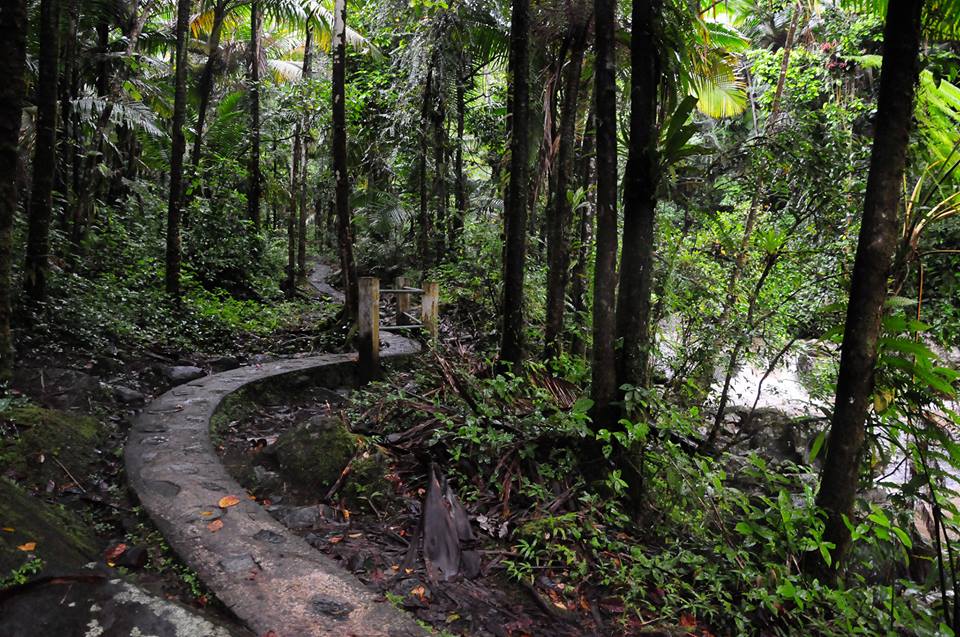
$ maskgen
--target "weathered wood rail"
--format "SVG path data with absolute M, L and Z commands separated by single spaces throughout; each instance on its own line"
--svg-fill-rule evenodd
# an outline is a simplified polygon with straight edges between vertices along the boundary
M 425 330 L 431 343 L 437 339 L 439 327 L 439 286 L 437 282 L 425 281 L 420 288 L 407 286 L 405 277 L 397 277 L 394 282 L 395 288 L 380 288 L 380 279 L 373 277 L 361 277 L 358 282 L 358 320 L 359 350 L 358 371 L 361 381 L 373 380 L 380 376 L 380 330 L 388 332 L 421 329 Z M 397 311 L 394 325 L 381 325 L 380 306 L 381 295 L 392 295 L 396 297 Z M 420 295 L 420 317 L 418 321 L 411 313 L 411 298 L 416 295 Z

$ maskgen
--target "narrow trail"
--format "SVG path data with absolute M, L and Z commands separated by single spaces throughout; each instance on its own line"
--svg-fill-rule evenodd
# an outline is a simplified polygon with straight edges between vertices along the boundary
M 132 428 L 125 449 L 126 470 L 131 487 L 172 548 L 228 608 L 258 635 L 274 634 L 278 637 L 317 637 L 321 636 L 396 637 L 425 634 L 411 617 L 388 604 L 335 563 L 271 517 L 261 505 L 247 497 L 245 489 L 229 475 L 216 452 L 210 436 L 210 421 L 227 394 L 261 381 L 286 375 L 309 376 L 311 381 L 333 388 L 354 383 L 357 354 L 347 353 L 291 358 L 216 374 L 176 387 L 156 399 L 145 408 Z M 391 334 L 383 334 L 383 358 L 409 356 L 421 351 L 418 342 Z M 318 263 L 308 279 L 315 291 L 342 302 L 343 294 L 325 282 L 331 268 Z M 240 503 L 223 508 L 218 503 L 226 496 L 236 496 Z

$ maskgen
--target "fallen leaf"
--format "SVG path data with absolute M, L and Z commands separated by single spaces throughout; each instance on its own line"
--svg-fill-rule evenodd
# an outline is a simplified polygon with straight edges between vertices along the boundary
M 214 514 L 213 511 L 201 511 L 200 515 L 203 517 L 209 517 L 213 515 Z
M 214 533 L 222 529 L 224 525 L 223 521 L 221 519 L 217 519 L 210 522 L 207 526 L 208 530 L 212 533 Z
M 104 558 L 107 564 L 111 566 L 115 566 L 116 560 L 128 549 L 127 545 L 123 543 L 120 543 L 107 549 L 104 553 Z
M 11 533 L 15 531 L 16 530 L 12 527 L 2 527 L 2 531 Z
M 697 620 L 691 615 L 686 613 L 682 613 L 679 621 L 679 625 L 685 627 L 695 627 L 697 624 Z
M 18 546 L 18 550 L 27 552 L 32 551 L 36 548 L 36 542 L 28 542 Z
M 218 503 L 219 507 L 224 508 L 231 507 L 237 505 L 240 501 L 238 497 L 232 495 L 228 495 L 220 499 Z
M 336 537 L 332 537 L 329 539 L 329 543 L 333 544 L 337 544 L 343 540 L 343 536 L 334 536 Z

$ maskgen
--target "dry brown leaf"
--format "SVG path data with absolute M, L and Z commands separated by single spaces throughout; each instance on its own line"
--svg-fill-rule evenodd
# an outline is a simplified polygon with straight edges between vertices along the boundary
M 207 526 L 208 530 L 212 533 L 214 533 L 222 529 L 224 525 L 223 520 L 217 519 L 210 522 Z
M 127 545 L 123 543 L 120 543 L 107 549 L 104 553 L 104 558 L 108 565 L 114 566 L 116 561 L 127 549 Z
M 27 552 L 32 551 L 36 548 L 36 542 L 27 542 L 18 546 L 18 550 Z
M 240 501 L 238 497 L 232 495 L 228 495 L 221 498 L 218 503 L 219 507 L 224 508 L 231 507 L 237 505 Z

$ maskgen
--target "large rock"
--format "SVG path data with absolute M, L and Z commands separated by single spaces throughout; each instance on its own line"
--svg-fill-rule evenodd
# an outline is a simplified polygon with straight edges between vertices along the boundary
M 40 498 L 31 496 L 10 481 L 0 478 L 0 556 L 0 579 L 8 577 L 14 570 L 23 569 L 29 563 L 41 568 L 59 570 L 77 568 L 96 557 L 98 550 L 98 543 L 95 537 L 76 515 L 60 507 L 49 504 Z M 0 635 L 17 634 L 5 632 L 0 628 Z
M 286 480 L 296 486 L 320 490 L 327 489 L 332 486 L 355 453 L 358 445 L 355 436 L 349 432 L 339 419 L 325 416 L 315 416 L 305 422 L 291 429 L 280 436 L 274 446 L 274 451 L 282 474 Z
M 111 579 L 91 569 L 65 575 L 58 579 L 37 582 L 19 589 L 0 601 L 0 634 L 21 637 L 127 637 L 134 635 L 157 637 L 230 637 L 250 634 L 184 606 L 157 596 L 121 579 Z
M 29 478 L 32 486 L 45 488 L 49 481 L 59 484 L 87 479 L 96 472 L 96 466 L 102 459 L 101 449 L 109 433 L 108 428 L 94 418 L 72 412 L 45 409 L 31 405 L 12 409 L 2 414 L 2 419 L 16 430 L 20 435 L 0 442 L 0 466 L 19 479 Z
M 825 428 L 827 423 L 823 419 L 806 417 L 795 417 L 773 408 L 759 408 L 751 414 L 749 408 L 735 407 L 728 411 L 725 417 L 728 433 L 733 435 L 726 448 L 734 455 L 745 455 L 754 452 L 771 464 L 778 465 L 787 462 L 806 464 L 810 462 L 810 452 L 814 441 Z
M 164 374 L 167 379 L 175 385 L 183 384 L 202 377 L 206 375 L 203 369 L 194 366 L 182 365 L 165 368 Z

